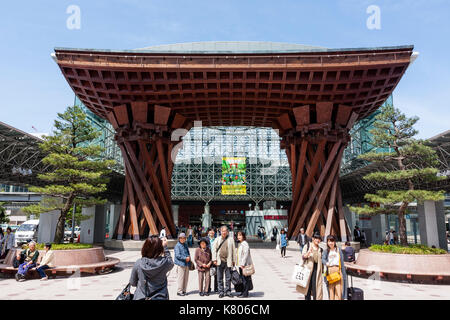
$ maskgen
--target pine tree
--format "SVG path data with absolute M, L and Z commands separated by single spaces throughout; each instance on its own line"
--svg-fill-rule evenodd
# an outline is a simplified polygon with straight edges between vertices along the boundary
M 64 113 L 59 113 L 54 123 L 55 130 L 52 135 L 45 137 L 39 148 L 47 155 L 42 161 L 53 169 L 47 173 L 39 174 L 38 178 L 47 184 L 43 187 L 29 187 L 30 191 L 46 195 L 40 203 L 26 208 L 26 212 L 36 214 L 60 209 L 60 215 L 56 228 L 54 242 L 59 243 L 63 242 L 65 222 L 69 211 L 74 204 L 88 206 L 105 203 L 107 201 L 94 196 L 100 193 L 106 191 L 108 179 L 107 175 L 116 161 L 110 160 L 104 160 L 100 158 L 102 147 L 91 144 L 101 133 L 95 129 L 87 119 L 86 115 L 79 106 L 69 106 Z
M 365 199 L 370 202 L 380 204 L 380 207 L 371 207 L 367 205 L 363 207 L 350 207 L 350 209 L 358 214 L 376 215 L 381 214 L 397 214 L 399 222 L 399 239 L 401 245 L 407 246 L 407 238 L 405 213 L 409 203 L 416 201 L 420 203 L 426 200 L 440 201 L 444 199 L 445 191 L 434 191 L 415 189 L 418 184 L 446 179 L 438 176 L 438 158 L 434 149 L 427 145 L 425 141 L 412 138 L 418 133 L 413 127 L 418 120 L 418 117 L 409 118 L 398 109 L 390 105 L 385 105 L 380 109 L 381 113 L 375 117 L 374 128 L 370 132 L 373 136 L 372 141 L 374 146 L 390 151 L 378 153 L 374 151 L 364 154 L 359 157 L 364 160 L 374 162 L 390 162 L 395 168 L 394 170 L 373 172 L 364 176 L 364 179 L 382 182 L 393 182 L 399 190 L 379 190 L 374 194 L 366 194 Z
M 4 206 L 2 205 L 6 204 L 4 202 L 0 202 L 0 223 L 9 223 L 10 221 L 7 215 L 6 214 L 6 210 Z

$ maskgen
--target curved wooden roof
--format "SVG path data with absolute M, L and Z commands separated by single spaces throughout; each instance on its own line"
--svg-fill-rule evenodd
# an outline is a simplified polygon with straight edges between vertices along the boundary
M 312 119 L 316 117 L 316 105 L 326 103 L 334 117 L 339 104 L 349 106 L 363 118 L 378 108 L 388 97 L 396 87 L 411 61 L 413 46 L 396 47 L 341 49 L 313 49 L 295 52 L 240 53 L 235 51 L 231 53 L 210 52 L 206 53 L 158 52 L 143 49 L 123 51 L 55 48 L 55 59 L 70 86 L 83 103 L 96 114 L 104 118 L 116 106 L 142 101 L 171 108 L 171 119 L 177 113 L 190 120 L 201 120 L 204 126 L 273 126 L 280 116 L 287 113 L 294 118 L 293 108 L 309 104 Z

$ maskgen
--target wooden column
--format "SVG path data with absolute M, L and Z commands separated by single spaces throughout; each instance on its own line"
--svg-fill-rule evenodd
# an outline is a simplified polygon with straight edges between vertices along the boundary
M 292 203 L 289 214 L 288 232 L 290 237 L 298 235 L 300 228 L 304 227 L 308 236 L 312 235 L 314 231 L 319 231 L 323 235 L 334 234 L 346 238 L 347 234 L 345 220 L 343 216 L 341 195 L 339 188 L 339 171 L 341 159 L 345 148 L 350 139 L 349 131 L 359 115 L 353 112 L 351 107 L 340 105 L 335 105 L 330 102 L 322 102 L 315 105 L 298 107 L 293 109 L 293 114 L 284 114 L 277 119 L 277 126 L 284 130 L 282 135 L 289 150 L 289 162 L 293 179 L 292 184 Z
M 108 114 L 108 119 L 116 131 L 116 139 L 123 156 L 126 170 L 126 181 L 122 204 L 122 208 L 116 229 L 117 240 L 125 237 L 137 240 L 151 234 L 158 234 L 162 227 L 166 227 L 166 232 L 169 237 L 175 234 L 175 227 L 172 215 L 170 181 L 173 168 L 171 153 L 173 145 L 170 139 L 171 130 L 182 127 L 186 119 L 175 115 L 177 121 L 173 121 L 170 108 L 149 104 L 145 102 L 133 102 L 129 105 L 122 105 L 114 107 L 113 111 Z

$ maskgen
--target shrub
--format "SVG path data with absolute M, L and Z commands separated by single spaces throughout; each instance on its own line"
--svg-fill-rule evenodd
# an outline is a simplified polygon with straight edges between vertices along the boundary
M 447 251 L 438 248 L 434 248 L 428 247 L 424 245 L 415 244 L 413 245 L 404 246 L 398 245 L 373 245 L 368 249 L 374 252 L 380 252 L 400 254 L 447 254 Z
M 52 244 L 51 250 L 62 250 L 81 249 L 86 249 L 94 247 L 92 246 L 94 245 L 90 244 L 70 243 L 66 244 Z M 44 250 L 45 248 L 45 244 L 43 243 L 40 243 L 36 244 L 36 249 L 40 250 Z M 28 248 L 28 245 L 23 245 L 22 248 L 24 249 Z

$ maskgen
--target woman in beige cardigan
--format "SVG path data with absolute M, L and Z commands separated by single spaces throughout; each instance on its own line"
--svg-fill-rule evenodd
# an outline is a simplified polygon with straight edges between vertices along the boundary
M 312 241 L 305 245 L 302 252 L 302 257 L 304 264 L 311 272 L 310 279 L 306 288 L 297 285 L 296 288 L 297 291 L 305 296 L 305 300 L 311 300 L 311 296 L 316 300 L 323 300 L 323 279 L 322 252 L 323 250 L 318 246 L 321 241 L 321 237 L 319 233 L 315 233 L 312 238 Z

